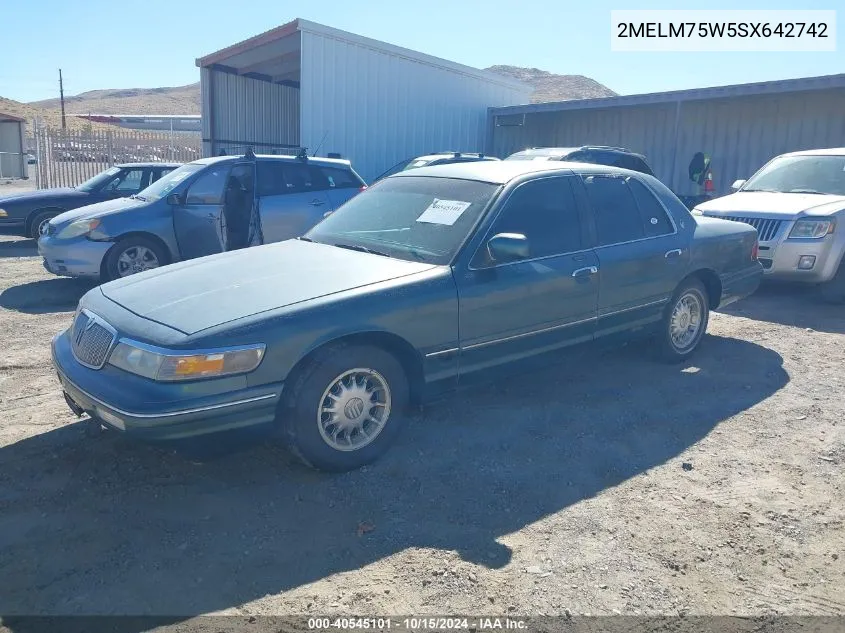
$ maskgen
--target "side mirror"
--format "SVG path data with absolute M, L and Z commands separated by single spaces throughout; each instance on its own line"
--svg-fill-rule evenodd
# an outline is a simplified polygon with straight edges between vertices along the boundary
M 182 204 L 181 196 L 177 193 L 171 193 L 167 195 L 166 200 L 167 204 L 175 206 Z
M 739 190 L 745 183 L 747 181 L 743 179 L 737 179 L 731 186 L 731 188 L 735 191 Z
M 504 263 L 517 261 L 529 258 L 529 243 L 525 235 L 513 233 L 501 233 L 495 235 L 488 240 L 487 245 L 488 254 L 493 262 L 498 263 Z

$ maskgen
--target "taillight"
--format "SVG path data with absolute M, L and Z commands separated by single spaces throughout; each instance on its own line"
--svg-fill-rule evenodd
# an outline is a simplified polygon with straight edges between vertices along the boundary
M 751 254 L 752 261 L 757 261 L 758 257 L 758 242 L 755 238 L 752 249 Z

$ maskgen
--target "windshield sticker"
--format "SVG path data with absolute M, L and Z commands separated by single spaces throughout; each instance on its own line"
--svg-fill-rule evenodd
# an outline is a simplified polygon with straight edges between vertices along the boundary
M 472 203 L 468 202 L 451 200 L 441 200 L 435 198 L 429 207 L 417 218 L 417 222 L 446 225 L 452 226 L 462 214 Z

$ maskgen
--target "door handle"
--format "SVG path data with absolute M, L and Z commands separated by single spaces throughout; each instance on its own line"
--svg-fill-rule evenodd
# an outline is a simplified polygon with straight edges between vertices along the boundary
M 595 274 L 598 272 L 598 268 L 594 266 L 589 266 L 591 267 L 586 267 L 578 269 L 573 272 L 571 276 L 574 277 L 580 277 L 589 274 Z
M 315 199 L 308 203 L 313 206 L 321 206 L 325 203 L 324 202 L 323 200 Z
M 681 255 L 683 250 L 679 249 L 675 249 L 673 250 L 667 251 L 664 256 L 666 259 L 677 257 Z

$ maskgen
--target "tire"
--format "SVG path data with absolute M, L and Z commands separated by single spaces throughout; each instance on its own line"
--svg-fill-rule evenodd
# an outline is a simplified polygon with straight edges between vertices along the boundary
M 162 246 L 153 240 L 140 236 L 132 236 L 120 240 L 107 252 L 104 270 L 106 279 L 103 281 L 108 281 L 128 276 L 165 265 L 169 262 L 168 254 Z
M 60 211 L 38 211 L 29 220 L 26 231 L 28 237 L 32 239 L 38 239 L 41 233 L 41 229 L 42 225 L 61 213 Z
M 373 346 L 335 346 L 320 353 L 297 372 L 290 389 L 280 408 L 278 421 L 283 431 L 284 439 L 293 453 L 308 466 L 328 472 L 342 472 L 356 469 L 375 460 L 387 450 L 399 434 L 408 414 L 409 388 L 407 376 L 401 364 L 392 354 Z M 332 395 L 340 394 L 339 382 L 348 390 L 356 391 L 339 401 L 334 412 L 325 411 L 332 406 Z M 384 388 L 371 391 L 369 398 L 379 405 L 366 409 L 367 390 L 378 387 L 380 382 Z M 331 424 L 335 418 L 340 424 Z
M 819 292 L 823 301 L 832 304 L 840 304 L 845 303 L 845 259 L 844 257 L 837 271 L 833 278 L 819 286 Z
M 707 293 L 703 284 L 698 279 L 689 279 L 678 287 L 666 308 L 660 327 L 659 335 L 659 347 L 660 355 L 666 362 L 681 362 L 693 354 L 705 332 L 709 321 L 709 302 Z M 687 340 L 679 340 L 679 329 L 692 334 Z M 692 331 L 692 323 L 697 321 L 697 327 Z

